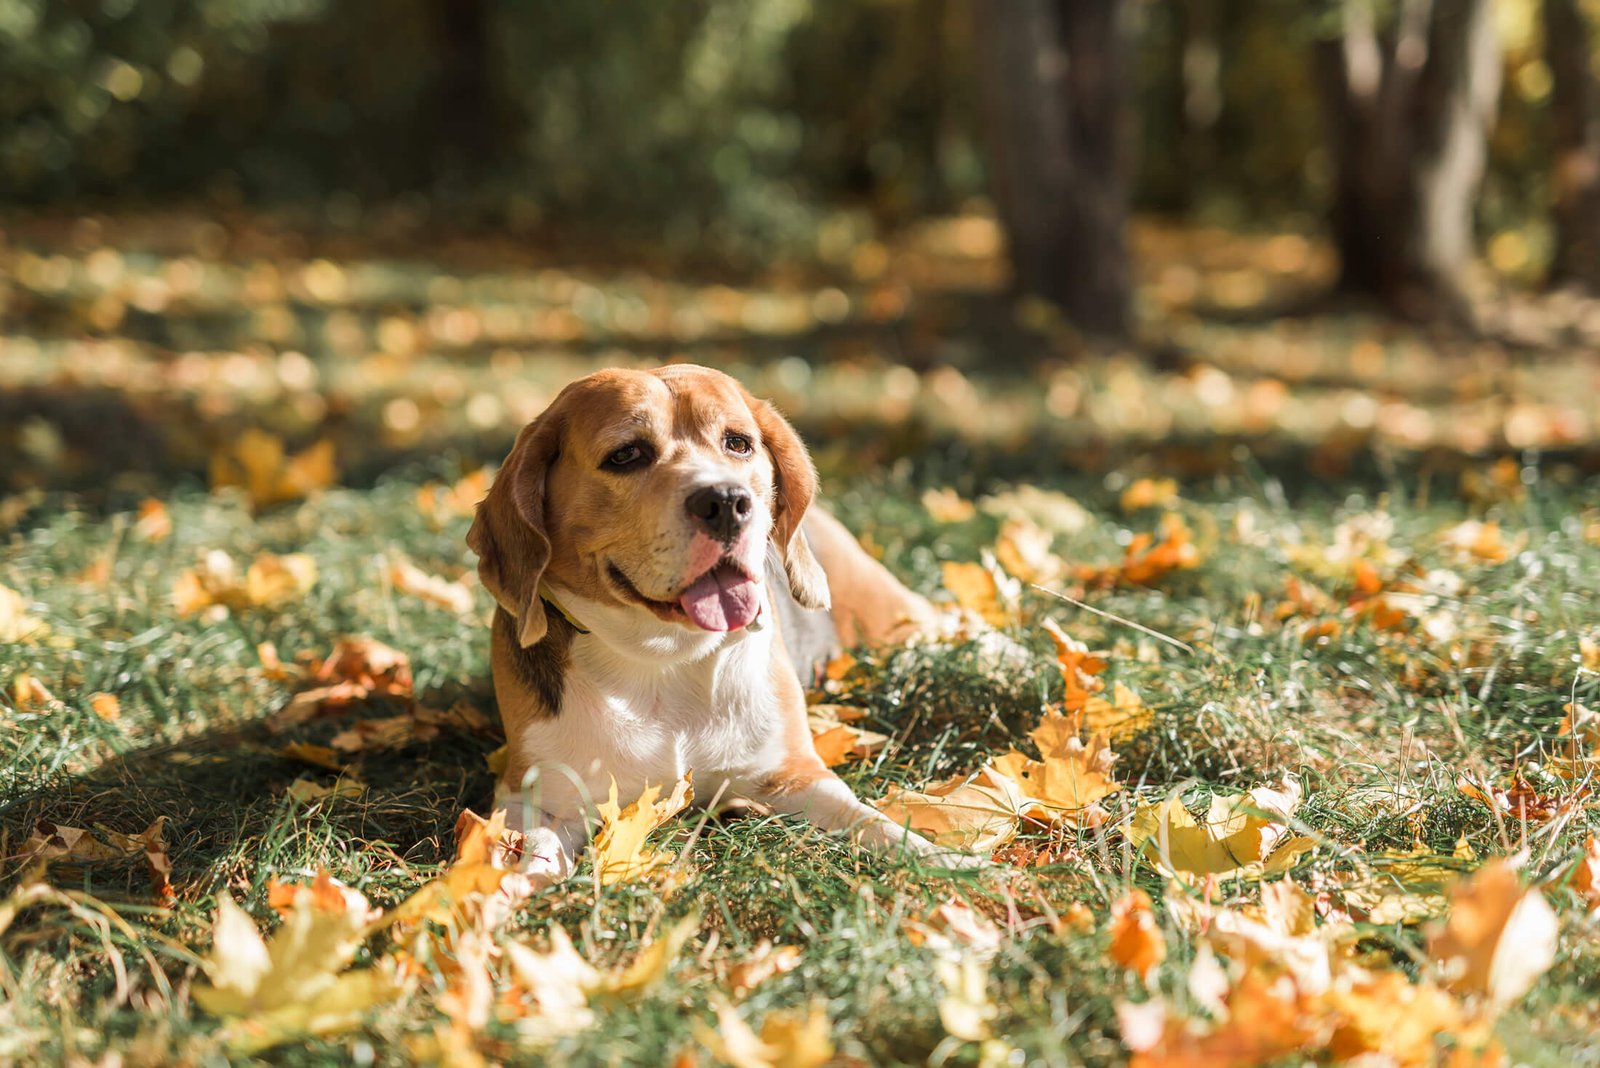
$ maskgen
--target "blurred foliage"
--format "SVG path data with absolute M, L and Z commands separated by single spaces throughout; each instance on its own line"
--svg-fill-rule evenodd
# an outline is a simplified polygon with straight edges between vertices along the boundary
M 0 0 L 0 202 L 207 198 L 218 203 L 313 203 L 336 224 L 356 225 L 372 203 L 524 230 L 551 221 L 599 224 L 621 238 L 755 256 L 777 247 L 831 256 L 869 230 L 956 208 L 984 188 L 970 53 L 974 0 L 628 0 L 606 5 L 524 5 L 505 0 Z M 1198 0 L 1180 5 L 1137 3 L 1140 206 L 1230 225 L 1278 225 L 1316 212 L 1325 193 L 1326 167 L 1308 51 L 1313 37 L 1333 31 L 1325 5 Z M 1536 0 L 1506 0 L 1499 8 L 1508 79 L 1481 211 L 1497 268 L 1534 272 L 1550 243 L 1540 221 L 1549 194 L 1544 149 L 1550 74 L 1542 59 Z

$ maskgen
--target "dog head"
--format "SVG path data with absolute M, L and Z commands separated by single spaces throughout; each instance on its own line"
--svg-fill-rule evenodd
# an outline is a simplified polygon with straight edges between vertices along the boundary
M 572 383 L 522 432 L 478 511 L 468 536 L 484 585 L 517 623 L 518 640 L 525 648 L 539 642 L 548 628 L 540 583 L 557 585 L 594 602 L 630 606 L 661 620 L 705 631 L 737 631 L 756 617 L 768 539 L 776 543 L 794 599 L 807 608 L 828 607 L 827 581 L 800 532 L 800 522 L 815 493 L 817 476 L 796 431 L 773 409 L 720 371 L 677 364 L 649 371 L 606 370 Z

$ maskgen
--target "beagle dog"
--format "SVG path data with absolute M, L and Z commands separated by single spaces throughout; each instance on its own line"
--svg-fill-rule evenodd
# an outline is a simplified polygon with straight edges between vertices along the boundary
M 848 830 L 866 846 L 909 851 L 938 865 L 968 866 L 974 857 L 946 852 L 862 803 L 816 755 L 808 728 L 801 676 L 843 645 L 894 641 L 934 611 L 867 554 L 838 522 L 812 505 L 818 482 L 809 455 L 785 418 L 725 374 L 702 367 L 678 364 L 649 371 L 604 370 L 572 383 L 522 432 L 479 508 L 466 541 L 479 558 L 479 575 L 497 602 L 492 631 L 492 672 L 508 743 L 508 760 L 495 799 L 522 833 L 528 873 L 549 883 L 569 876 L 587 837 L 595 801 L 607 798 L 613 779 L 624 800 L 693 772 L 697 794 L 714 801 L 751 800 L 778 812 L 802 814 L 824 830 Z

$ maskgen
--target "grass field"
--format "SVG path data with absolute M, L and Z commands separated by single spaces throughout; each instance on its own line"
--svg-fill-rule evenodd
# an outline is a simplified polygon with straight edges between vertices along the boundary
M 651 841 L 678 858 L 650 877 L 601 886 L 589 869 L 523 902 L 504 923 L 398 925 L 364 936 L 350 963 L 395 979 L 390 995 L 321 1037 L 290 1030 L 265 1049 L 260 1033 L 205 1011 L 192 995 L 206 968 L 219 896 L 227 894 L 267 931 L 269 885 L 310 881 L 321 869 L 391 911 L 450 867 L 463 808 L 486 813 L 500 741 L 488 682 L 488 598 L 471 577 L 466 516 L 446 489 L 505 446 L 516 406 L 455 432 L 446 448 L 415 432 L 497 390 L 506 365 L 455 362 L 465 385 L 442 398 L 426 384 L 439 368 L 421 359 L 367 395 L 313 352 L 322 382 L 251 400 L 250 375 L 304 375 L 299 362 L 247 353 L 232 369 L 222 354 L 193 362 L 198 387 L 128 385 L 174 372 L 157 342 L 119 334 L 124 381 L 51 380 L 47 303 L 9 340 L 7 407 L 56 428 L 16 433 L 20 461 L 0 508 L 0 1062 L 73 1064 L 523 1062 L 606 1064 L 1121 1063 L 1141 1041 L 1126 1007 L 1158 1001 L 1196 1023 L 1134 1054 L 1148 1064 L 1342 1061 L 1365 1026 L 1400 1064 L 1456 1057 L 1539 1064 L 1600 1063 L 1600 940 L 1590 908 L 1600 899 L 1575 867 L 1598 818 L 1592 808 L 1590 746 L 1600 738 L 1568 704 L 1595 703 L 1600 520 L 1583 440 L 1531 446 L 1584 368 L 1553 360 L 1547 374 L 1509 368 L 1523 390 L 1485 418 L 1495 428 L 1482 449 L 1447 448 L 1506 379 L 1482 374 L 1483 358 L 1430 363 L 1435 401 L 1415 401 L 1409 431 L 1373 382 L 1326 382 L 1342 351 L 1371 360 L 1367 329 L 1334 321 L 1299 379 L 1263 393 L 1245 325 L 1211 370 L 1137 371 L 1130 362 L 1049 372 L 1083 397 L 1072 421 L 1049 416 L 1067 402 L 1028 377 L 820 361 L 802 382 L 794 364 L 722 359 L 785 397 L 816 446 L 828 496 L 840 514 L 911 586 L 946 599 L 944 562 L 974 563 L 997 551 L 966 599 L 1036 653 L 1027 663 L 988 658 L 972 644 L 922 646 L 840 665 L 826 700 L 866 710 L 862 725 L 892 740 L 839 770 L 864 798 L 973 772 L 1013 747 L 1035 755 L 1027 732 L 1084 685 L 1135 694 L 1136 710 L 1103 721 L 1118 757 L 1094 818 L 1023 820 L 993 869 L 947 875 L 758 813 L 717 819 L 690 811 L 667 822 Z M 1312 901 L 1337 977 L 1394 976 L 1447 1021 L 1412 1042 L 1400 994 L 1334 1009 L 1310 996 L 1294 956 L 1307 930 L 1282 935 L 1272 958 L 1218 938 L 1216 915 L 1258 916 L 1261 884 L 1225 869 L 1170 879 L 1132 834 L 1141 806 L 1179 797 L 1202 812 L 1213 798 L 1278 786 L 1294 775 L 1304 798 L 1268 829 L 1313 844 L 1287 877 Z M 1530 990 L 1495 1002 L 1496 978 L 1476 987 L 1438 971 L 1438 937 L 1459 878 L 1502 856 L 1549 901 L 1557 949 L 1549 962 L 1501 915 L 1486 927 L 1489 952 L 1531 960 Z M 239 487 L 207 491 L 204 458 L 228 455 L 246 424 L 307 442 L 296 397 L 345 412 L 339 445 L 346 476 L 302 498 L 259 506 Z M 412 692 L 358 700 L 281 730 L 272 717 L 312 682 L 293 666 L 324 657 L 345 636 L 371 637 L 409 657 Z M 611 975 L 676 930 L 687 940 L 643 971 L 554 1010 L 512 978 L 494 944 L 543 947 L 562 929 L 589 963 Z M 585 366 L 607 363 L 616 351 L 518 363 L 517 381 L 536 409 L 538 396 Z M 1104 670 L 1081 677 L 1063 670 L 1042 620 L 1103 654 Z M 1207 429 L 1183 399 L 1229 378 L 1234 424 Z M 466 590 L 464 611 L 406 591 L 401 560 Z M 1342 436 L 1317 413 L 1374 396 L 1375 426 Z M 762 942 L 795 947 L 787 966 L 736 997 Z M 155 890 L 140 835 L 160 819 L 170 893 Z M 758 1052 L 727 1049 L 733 1011 L 773 1043 Z M 1136 534 L 1166 532 L 1171 559 L 1127 553 Z M 1022 586 L 1013 604 L 1006 589 L 1018 572 L 1099 611 L 1093 612 Z M 219 410 L 207 374 L 228 377 L 245 400 Z M 1427 349 L 1415 338 L 1380 347 L 1380 361 Z M 95 426 L 140 427 L 123 451 Z M 1228 1044 L 1245 1032 L 1292 1036 L 1280 1043 Z M 222 591 L 221 549 L 240 572 Z M 1167 413 L 1166 433 L 1144 432 L 1152 411 Z

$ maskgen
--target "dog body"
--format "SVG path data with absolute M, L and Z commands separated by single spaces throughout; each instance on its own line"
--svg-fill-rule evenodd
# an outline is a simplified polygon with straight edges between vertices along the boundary
M 680 364 L 647 372 L 606 370 L 572 384 L 522 433 L 480 509 L 467 541 L 480 557 L 480 576 L 497 601 L 491 662 L 510 755 L 496 794 L 510 824 L 526 832 L 530 872 L 555 880 L 571 874 L 596 804 L 615 788 L 624 801 L 693 772 L 697 794 L 708 801 L 750 800 L 781 812 L 802 813 L 824 829 L 851 830 L 865 845 L 908 849 L 938 861 L 963 863 L 861 803 L 817 757 L 808 728 L 802 686 L 779 620 L 815 622 L 824 611 L 837 642 L 886 641 L 932 610 L 866 554 L 835 520 L 811 506 L 817 482 L 799 437 L 777 413 L 720 372 Z M 806 671 L 820 655 L 811 641 Z M 829 577 L 839 595 L 830 607 Z

